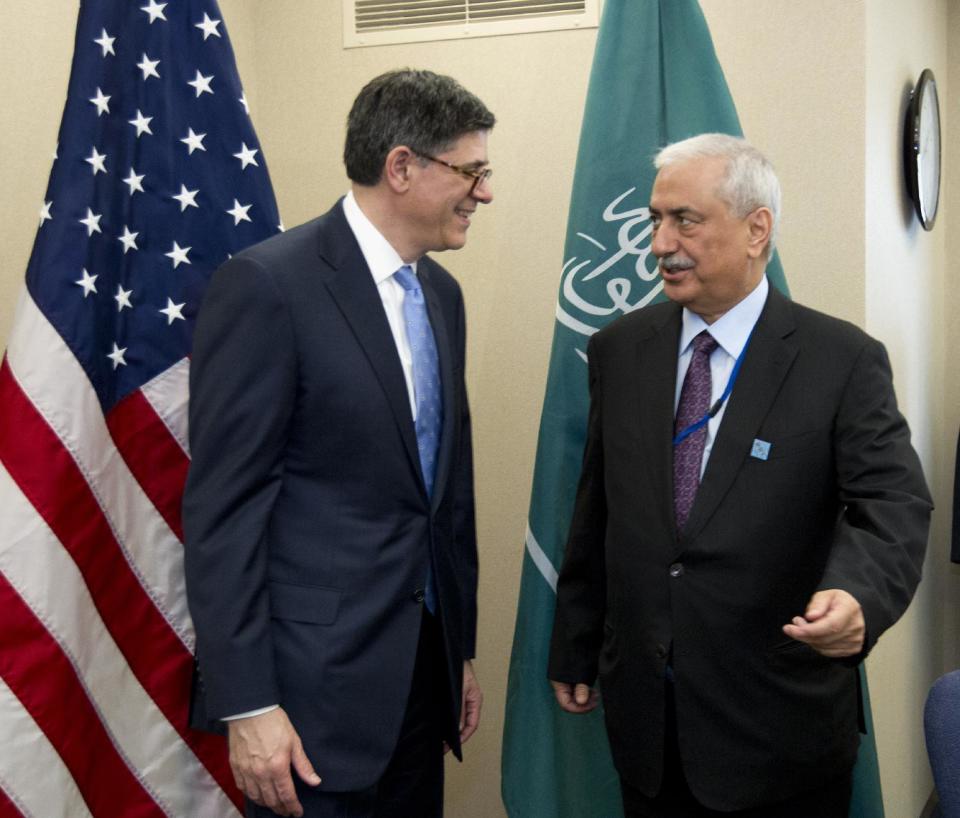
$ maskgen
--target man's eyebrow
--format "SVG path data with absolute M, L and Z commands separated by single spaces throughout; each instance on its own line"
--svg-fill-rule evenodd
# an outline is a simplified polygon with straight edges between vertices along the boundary
M 666 210 L 667 214 L 674 217 L 683 217 L 688 215 L 692 215 L 698 217 L 704 216 L 701 212 L 689 206 L 682 206 L 675 208 L 670 208 Z M 662 215 L 662 211 L 651 205 L 648 208 L 651 214 L 658 215 Z

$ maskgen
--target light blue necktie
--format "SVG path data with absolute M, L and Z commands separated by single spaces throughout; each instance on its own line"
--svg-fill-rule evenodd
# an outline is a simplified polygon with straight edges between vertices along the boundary
M 428 496 L 432 496 L 438 449 L 443 420 L 443 411 L 437 349 L 420 283 L 410 266 L 404 265 L 393 275 L 404 289 L 403 310 L 408 340 L 412 355 L 414 390 L 416 409 L 415 430 L 422 473 Z M 431 612 L 436 612 L 436 595 L 431 564 L 428 570 L 424 601 Z

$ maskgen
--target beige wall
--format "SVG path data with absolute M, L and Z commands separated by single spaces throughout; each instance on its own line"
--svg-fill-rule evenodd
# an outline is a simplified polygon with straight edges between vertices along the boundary
M 960 253 L 960 232 L 948 213 L 959 213 L 959 171 L 951 169 L 938 228 L 930 235 L 905 230 L 891 145 L 903 87 L 929 62 L 941 80 L 941 99 L 948 108 L 947 82 L 960 89 L 960 12 L 950 0 L 952 60 L 947 61 L 946 0 L 917 2 L 915 29 L 899 34 L 906 15 L 899 0 L 701 0 L 747 136 L 768 152 L 780 171 L 786 198 L 781 255 L 793 295 L 799 300 L 864 325 L 889 344 L 901 397 L 940 503 L 936 527 L 941 536 L 919 598 L 905 622 L 883 640 L 869 666 L 889 816 L 917 815 L 930 786 L 918 724 L 923 692 L 939 670 L 957 664 L 957 572 L 944 568 L 942 536 L 947 527 L 957 393 L 943 350 L 960 329 L 946 330 L 951 302 L 945 261 Z M 286 225 L 293 225 L 325 210 L 347 185 L 340 161 L 345 113 L 365 80 L 385 69 L 408 64 L 452 74 L 484 99 L 500 119 L 490 143 L 496 201 L 476 216 L 467 249 L 441 257 L 464 284 L 470 326 L 468 380 L 474 409 L 482 570 L 478 671 L 487 696 L 484 723 L 462 766 L 451 765 L 448 790 L 451 818 L 489 818 L 503 814 L 499 802 L 499 757 L 506 675 L 514 619 L 527 506 L 577 138 L 595 36 L 593 30 L 342 50 L 339 2 L 220 0 Z M 3 29 L 14 42 L 30 42 L 32 49 L 0 52 L 6 158 L 0 167 L 0 254 L 0 337 L 6 336 L 31 243 L 60 117 L 72 45 L 75 0 L 5 0 Z M 919 280 L 926 286 L 902 304 L 896 294 Z M 882 249 L 892 240 L 897 262 L 888 262 Z M 886 47 L 898 56 L 895 64 L 880 58 Z
M 922 730 L 922 709 L 928 685 L 946 669 L 957 665 L 956 637 L 960 618 L 956 569 L 948 567 L 953 445 L 960 415 L 956 408 L 957 385 L 946 359 L 951 314 L 957 309 L 947 271 L 946 240 L 957 228 L 945 195 L 934 231 L 926 232 L 920 226 L 906 197 L 902 159 L 903 118 L 910 92 L 923 68 L 930 67 L 937 78 L 944 116 L 945 159 L 949 160 L 948 88 L 947 0 L 923 0 L 911 4 L 911 14 L 902 14 L 902 5 L 894 0 L 872 0 L 867 5 L 865 129 L 866 180 L 865 193 L 866 328 L 888 346 L 901 407 L 908 418 L 940 513 L 935 514 L 924 580 L 905 619 L 882 640 L 868 662 L 885 799 L 889 816 L 917 815 L 931 788 Z
M 6 48 L 0 54 L 0 99 L 6 100 L 0 111 L 0 127 L 3 133 L 3 158 L 0 162 L 0 189 L 5 192 L 0 205 L 0 344 L 5 345 L 12 319 L 15 300 L 20 289 L 39 219 L 39 213 L 53 159 L 69 74 L 78 3 L 61 0 L 36 4 L 28 0 L 11 0 L 3 9 L 3 36 L 9 43 L 32 44 L 30 48 Z

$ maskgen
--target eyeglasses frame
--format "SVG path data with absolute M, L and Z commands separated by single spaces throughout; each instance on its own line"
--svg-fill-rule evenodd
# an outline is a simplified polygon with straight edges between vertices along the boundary
M 461 175 L 473 180 L 473 182 L 468 195 L 473 195 L 479 186 L 487 182 L 493 174 L 493 170 L 488 167 L 479 170 L 460 165 L 454 164 L 442 159 L 420 152 L 414 152 L 416 155 L 424 159 L 440 164 Z

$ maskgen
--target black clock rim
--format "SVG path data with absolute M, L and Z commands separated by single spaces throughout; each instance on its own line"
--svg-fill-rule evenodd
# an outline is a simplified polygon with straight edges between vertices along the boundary
M 922 72 L 912 92 L 905 117 L 903 143 L 903 154 L 905 175 L 907 190 L 919 220 L 923 228 L 928 231 L 932 229 L 939 207 L 939 183 L 932 213 L 925 215 L 919 188 L 919 168 L 918 164 L 920 113 L 925 95 L 932 91 L 936 105 L 939 125 L 940 114 L 939 107 L 939 96 L 935 77 L 931 69 L 926 68 Z M 942 148 L 938 137 L 938 168 L 942 157 Z

